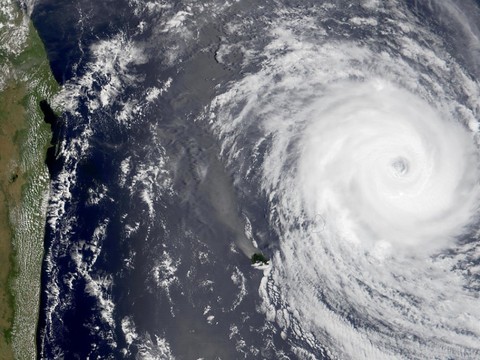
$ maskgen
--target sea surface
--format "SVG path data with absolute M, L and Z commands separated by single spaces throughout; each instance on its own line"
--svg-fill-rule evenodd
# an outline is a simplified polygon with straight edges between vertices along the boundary
M 54 129 L 57 145 L 47 159 L 52 180 L 46 228 L 38 350 L 40 359 L 368 359 L 479 358 L 480 348 L 478 212 L 480 204 L 478 115 L 480 108 L 479 3 L 471 1 L 374 1 L 184 1 L 150 0 L 64 1 L 38 0 L 31 8 L 33 22 L 45 44 L 53 73 L 63 89 L 52 104 L 65 110 Z M 250 258 L 257 251 L 272 259 L 262 270 L 251 266 Z

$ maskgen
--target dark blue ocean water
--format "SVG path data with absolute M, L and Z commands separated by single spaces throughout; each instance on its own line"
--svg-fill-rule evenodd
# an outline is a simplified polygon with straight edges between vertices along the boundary
M 348 94 L 353 84 L 386 79 L 442 109 L 454 109 L 449 115 L 468 126 L 476 124 L 479 64 L 478 1 L 319 1 L 311 0 L 257 1 L 69 0 L 65 1 L 37 0 L 31 17 L 45 44 L 53 73 L 63 89 L 51 105 L 64 111 L 53 128 L 55 147 L 50 150 L 47 161 L 52 179 L 46 228 L 40 315 L 37 338 L 39 359 L 268 359 L 325 358 L 326 353 L 351 354 L 361 347 L 363 359 L 375 354 L 428 357 L 429 351 L 441 354 L 479 353 L 463 328 L 476 314 L 460 319 L 451 339 L 467 339 L 462 343 L 438 338 L 448 330 L 448 310 L 438 321 L 435 307 L 458 294 L 444 276 L 460 273 L 469 275 L 468 291 L 476 289 L 478 259 L 457 256 L 458 263 L 438 275 L 440 291 L 425 292 L 428 301 L 416 301 L 416 280 L 431 283 L 430 269 L 422 274 L 423 262 L 388 263 L 382 271 L 376 272 L 378 259 L 345 246 L 346 255 L 319 235 L 302 237 L 318 225 L 323 213 L 307 219 L 302 207 L 318 192 L 301 183 L 297 173 L 305 160 L 301 141 L 312 119 L 305 119 L 304 106 L 325 95 L 332 84 L 343 84 Z M 262 252 L 277 262 L 268 273 L 253 268 L 248 257 L 255 251 L 253 238 Z M 415 284 L 406 284 L 389 264 L 410 275 Z M 415 321 L 417 312 L 433 314 L 425 324 Z M 467 240 L 458 239 L 462 246 L 473 241 L 469 232 Z M 432 259 L 442 262 L 455 252 Z M 403 144 L 409 132 L 403 138 L 391 140 Z
M 133 15 L 133 6 L 126 1 L 82 1 L 39 1 L 31 16 L 45 44 L 55 78 L 64 86 L 71 86 L 70 92 L 78 103 L 74 111 L 65 111 L 55 129 L 58 139 L 56 155 L 51 153 L 48 161 L 52 179 L 52 192 L 46 231 L 40 318 L 38 330 L 38 351 L 40 359 L 168 358 L 172 355 L 179 359 L 279 358 L 275 354 L 284 346 L 278 332 L 256 309 L 260 301 L 257 292 L 262 273 L 250 266 L 248 257 L 236 248 L 235 239 L 243 236 L 243 216 L 239 210 L 230 177 L 217 157 L 219 147 L 204 130 L 191 120 L 213 96 L 212 77 L 225 79 L 234 76 L 214 62 L 214 51 L 198 52 L 201 47 L 214 45 L 221 34 L 219 24 L 204 24 L 197 44 L 183 53 L 174 63 L 167 64 L 162 55 L 162 40 L 153 26 L 139 33 L 138 28 L 141 21 L 161 21 L 162 13 Z M 118 117 L 126 102 L 142 102 L 147 90 L 170 78 L 174 80 L 171 89 L 130 118 L 131 122 L 127 127 Z M 120 55 L 108 59 L 106 64 L 113 64 L 113 73 L 92 68 L 92 64 L 101 62 L 92 49 L 93 45 L 118 39 Z M 121 62 L 116 62 L 130 42 L 138 43 L 146 55 L 146 60 L 122 70 Z M 110 84 L 115 74 L 125 72 L 138 80 L 122 77 L 109 104 L 92 110 L 90 105 L 99 99 L 99 93 Z M 201 169 L 209 168 L 207 182 Z M 90 76 L 94 80 L 87 85 L 82 80 Z M 156 37 L 158 44 L 143 43 Z M 133 328 L 130 339 L 126 333 Z

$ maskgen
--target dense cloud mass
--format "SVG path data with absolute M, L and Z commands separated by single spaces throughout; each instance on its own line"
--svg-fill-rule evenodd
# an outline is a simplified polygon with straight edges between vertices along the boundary
M 64 85 L 53 103 L 65 111 L 52 172 L 43 279 L 42 316 L 38 329 L 40 358 L 315 359 L 480 359 L 480 306 L 480 248 L 478 238 L 480 191 L 479 113 L 480 109 L 479 5 L 472 0 L 403 1 L 399 0 L 305 0 L 225 1 L 163 0 L 67 1 L 39 0 L 32 15 L 47 45 L 53 70 Z M 261 251 L 271 264 L 251 267 L 250 256 Z
M 269 203 L 269 221 L 281 242 L 260 290 L 267 316 L 278 323 L 295 346 L 341 358 L 416 358 L 477 357 L 480 350 L 478 344 L 480 315 L 474 290 L 477 277 L 476 268 L 466 269 L 477 260 L 476 227 L 480 191 L 476 112 L 478 108 L 478 84 L 467 69 L 450 54 L 445 41 L 415 16 L 414 8 L 407 8 L 399 2 L 390 1 L 385 3 L 367 2 L 353 9 L 324 5 L 313 10 L 286 10 L 270 28 L 271 40 L 265 49 L 259 69 L 230 84 L 230 89 L 214 100 L 209 119 L 213 130 L 222 140 L 224 154 L 246 184 L 258 183 Z M 469 26 L 464 15 L 462 26 Z

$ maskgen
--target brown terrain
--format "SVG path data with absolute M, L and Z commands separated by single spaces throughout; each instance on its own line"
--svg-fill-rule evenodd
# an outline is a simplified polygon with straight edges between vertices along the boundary
M 25 131 L 25 110 L 22 103 L 26 90 L 22 85 L 10 84 L 0 95 L 0 329 L 2 336 L 0 336 L 0 359 L 10 359 L 14 357 L 11 346 L 11 331 L 13 319 L 14 301 L 10 286 L 10 280 L 14 273 L 13 263 L 12 242 L 13 233 L 10 219 L 11 209 L 20 203 L 22 194 L 22 186 L 24 182 L 24 177 L 20 170 L 19 162 L 20 158 L 20 143 Z

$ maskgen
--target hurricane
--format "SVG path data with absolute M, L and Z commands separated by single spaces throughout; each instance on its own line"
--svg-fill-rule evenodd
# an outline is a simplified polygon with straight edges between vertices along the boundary
M 271 253 L 271 268 L 266 270 L 259 290 L 267 319 L 277 324 L 300 358 L 371 359 L 478 358 L 480 354 L 479 265 L 478 228 L 480 193 L 478 131 L 479 89 L 475 56 L 478 46 L 478 31 L 467 10 L 454 1 L 409 2 L 391 1 L 362 1 L 350 3 L 336 1 L 287 8 L 276 2 L 275 18 L 266 22 L 264 36 L 224 46 L 225 52 L 235 47 L 243 50 L 243 76 L 221 87 L 202 118 L 221 143 L 221 154 L 234 176 L 247 210 L 252 202 L 265 202 L 267 210 L 266 221 L 276 241 L 259 239 Z M 427 22 L 425 13 L 436 19 Z M 252 60 L 252 53 L 258 55 L 259 61 Z M 472 2 L 469 8 L 478 11 Z
M 62 114 L 52 122 L 52 143 L 46 159 L 51 180 L 46 220 L 36 345 L 39 359 L 250 359 L 301 360 L 480 359 L 480 2 L 476 0 L 164 0 L 66 1 L 21 1 L 43 42 L 53 75 L 61 87 L 48 103 Z M 17 249 L 31 257 L 29 247 Z

